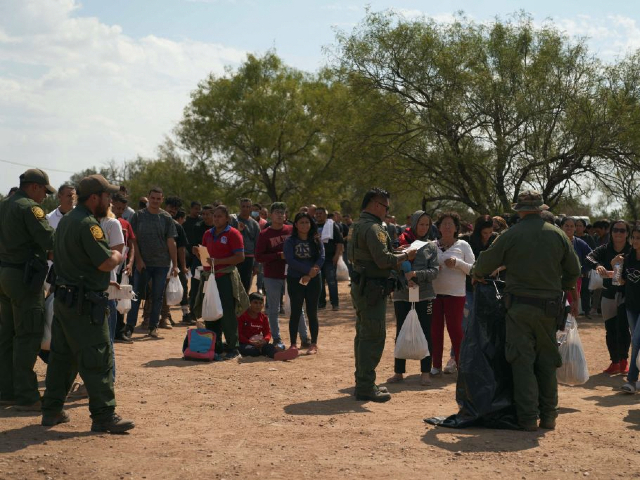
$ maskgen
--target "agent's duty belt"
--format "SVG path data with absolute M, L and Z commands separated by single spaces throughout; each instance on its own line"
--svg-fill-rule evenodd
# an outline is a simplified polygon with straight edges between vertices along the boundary
M 553 301 L 557 299 L 552 299 L 532 297 L 513 295 L 511 295 L 512 302 L 515 303 L 525 304 L 543 309 L 545 309 L 548 301 Z

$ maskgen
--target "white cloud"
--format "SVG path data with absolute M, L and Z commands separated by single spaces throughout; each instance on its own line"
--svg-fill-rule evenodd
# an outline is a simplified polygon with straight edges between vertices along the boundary
M 246 57 L 243 51 L 221 45 L 187 40 L 177 41 L 152 35 L 139 39 L 128 37 L 118 25 L 107 25 L 94 18 L 78 16 L 79 4 L 72 0 L 2 0 L 0 8 L 0 133 L 0 159 L 66 170 L 75 171 L 112 159 L 119 160 L 134 158 L 136 154 L 151 155 L 181 117 L 183 108 L 189 102 L 189 93 L 210 73 L 223 74 L 225 65 L 237 65 Z M 15 182 L 22 168 L 0 164 L 4 173 L 0 182 L 0 192 Z M 52 175 L 57 183 L 63 181 L 68 175 Z M 31 74 L 25 73 L 25 66 L 29 66 Z
M 344 11 L 357 12 L 362 9 L 357 5 L 337 3 L 331 4 L 324 5 L 320 8 L 324 10 L 335 11 Z

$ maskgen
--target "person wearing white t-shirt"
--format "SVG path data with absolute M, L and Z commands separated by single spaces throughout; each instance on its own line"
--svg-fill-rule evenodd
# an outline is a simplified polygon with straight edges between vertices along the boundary
M 432 355 L 433 364 L 431 374 L 438 375 L 442 372 L 443 340 L 445 322 L 454 351 L 456 363 L 459 363 L 459 353 L 463 335 L 462 323 L 466 293 L 466 277 L 469 273 L 475 261 L 475 257 L 470 245 L 466 242 L 457 238 L 460 230 L 460 217 L 456 212 L 442 213 L 436 223 L 442 237 L 437 241 L 438 251 L 439 274 L 433 282 L 433 287 L 436 294 L 436 298 L 433 303 L 433 313 L 431 327 L 432 344 L 433 348 Z
M 111 250 L 116 250 L 122 254 L 125 245 L 124 236 L 122 229 L 121 223 L 117 220 L 112 212 L 110 207 L 106 216 L 98 219 L 107 241 Z M 116 373 L 115 354 L 113 346 L 116 330 L 117 318 L 116 301 L 109 299 L 108 303 L 109 307 L 109 315 L 108 322 L 110 339 L 113 355 L 113 377 L 115 382 Z M 110 284 L 119 288 L 117 281 L 117 272 L 122 265 L 119 265 L 110 272 Z
M 57 195 L 59 202 L 59 206 L 53 211 L 46 215 L 48 221 L 52 228 L 56 229 L 62 217 L 71 210 L 74 206 L 76 195 L 76 191 L 74 186 L 69 184 L 64 184 L 59 187 Z

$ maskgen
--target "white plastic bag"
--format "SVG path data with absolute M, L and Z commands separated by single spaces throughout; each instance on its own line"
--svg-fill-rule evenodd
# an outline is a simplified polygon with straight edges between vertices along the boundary
M 395 358 L 402 359 L 409 359 L 420 360 L 430 355 L 427 341 L 419 321 L 417 313 L 413 305 L 412 308 L 408 314 L 398 335 L 396 342 L 394 353 Z
M 566 340 L 563 344 L 559 346 L 559 351 L 562 358 L 562 366 L 557 369 L 557 378 L 558 382 L 569 385 L 581 385 L 587 382 L 589 378 L 588 368 L 582 344 L 578 333 L 577 324 L 573 317 L 569 317 L 567 324 Z
M 123 315 L 127 314 L 131 308 L 131 299 L 119 299 L 116 307 L 118 312 Z M 129 275 L 123 272 L 120 283 L 121 286 L 125 285 L 129 285 Z
M 44 304 L 45 312 L 45 319 L 44 332 L 43 337 L 41 343 L 41 350 L 50 350 L 52 331 L 52 324 L 54 313 L 54 295 L 49 295 L 46 299 Z
M 336 276 L 338 281 L 349 281 L 349 271 L 347 266 L 342 256 L 340 256 L 336 267 Z
M 592 291 L 604 288 L 603 287 L 603 277 L 594 269 L 590 271 L 589 276 L 589 284 L 588 288 L 591 292 Z
M 183 289 L 182 285 L 178 276 L 172 276 L 169 280 L 165 292 L 165 297 L 167 305 L 171 306 L 178 305 L 182 301 L 183 295 Z
M 202 319 L 205 321 L 213 321 L 218 320 L 223 316 L 223 311 L 215 277 L 213 272 L 205 283 L 204 288 L 204 296 L 202 306 Z

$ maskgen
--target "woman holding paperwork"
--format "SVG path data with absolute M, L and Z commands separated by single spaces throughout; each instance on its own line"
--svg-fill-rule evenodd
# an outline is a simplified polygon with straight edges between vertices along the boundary
M 203 279 L 209 278 L 208 275 L 213 275 L 219 292 L 223 313 L 222 318 L 216 321 L 205 321 L 206 328 L 216 333 L 216 353 L 221 355 L 223 351 L 222 334 L 224 333 L 226 344 L 226 352 L 225 359 L 235 359 L 239 354 L 238 345 L 238 323 L 236 317 L 236 299 L 242 295 L 236 290 L 241 288 L 246 297 L 236 266 L 244 260 L 244 244 L 242 234 L 229 224 L 229 212 L 226 206 L 220 205 L 213 209 L 213 227 L 204 233 L 202 243 L 207 249 L 209 260 L 209 265 L 204 267 Z
M 414 305 L 423 331 L 431 352 L 431 331 L 432 303 L 435 296 L 432 281 L 438 276 L 438 268 L 437 249 L 435 243 L 427 240 L 428 235 L 432 225 L 430 216 L 423 211 L 418 209 L 411 217 L 410 226 L 399 237 L 400 246 L 409 245 L 417 240 L 428 242 L 419 248 L 415 259 L 411 262 L 405 261 L 402 266 L 404 272 L 410 288 L 416 287 L 420 290 L 418 300 Z M 404 322 L 413 304 L 409 301 L 409 290 L 405 289 L 394 292 L 393 297 L 396 320 L 396 339 L 402 327 Z M 397 383 L 403 381 L 406 365 L 406 360 L 396 358 L 394 364 L 394 375 L 387 380 L 388 383 Z M 432 361 L 430 355 L 421 360 L 421 384 L 426 387 L 431 383 L 429 376 Z
M 442 371 L 443 341 L 445 322 L 455 355 L 456 364 L 459 364 L 459 353 L 463 335 L 462 322 L 466 297 L 466 277 L 469 273 L 475 261 L 475 256 L 470 245 L 463 240 L 458 239 L 460 228 L 460 217 L 456 212 L 442 213 L 436 223 L 441 235 L 437 242 L 438 250 L 438 261 L 440 272 L 434 283 L 434 288 L 436 295 L 433 307 L 432 336 L 433 346 L 433 367 L 431 371 L 432 375 L 440 375 Z

